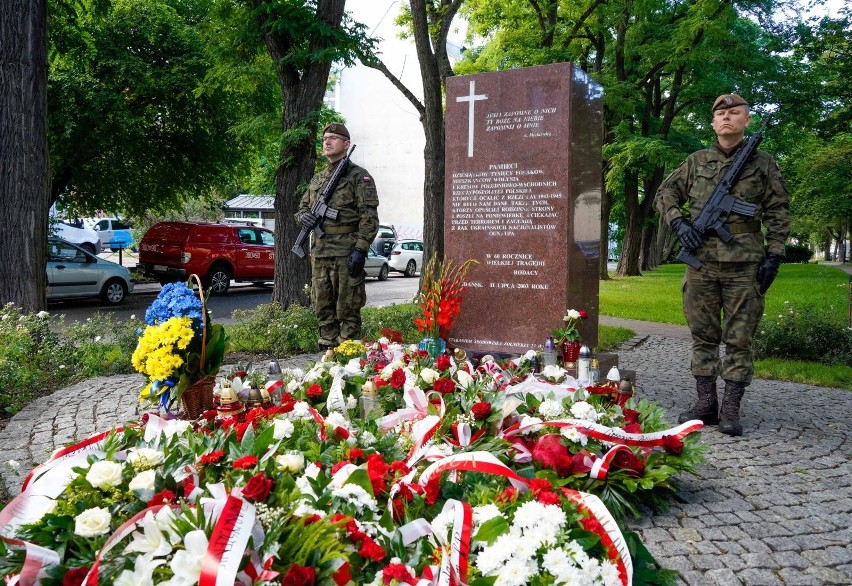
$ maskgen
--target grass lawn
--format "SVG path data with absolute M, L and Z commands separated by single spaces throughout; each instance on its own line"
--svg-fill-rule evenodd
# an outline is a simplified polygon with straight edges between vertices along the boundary
M 685 265 L 662 265 L 638 277 L 613 277 L 609 280 L 600 282 L 600 315 L 655 322 L 685 325 L 680 292 Z M 835 267 L 813 264 L 783 264 L 777 277 L 766 297 L 765 316 L 784 316 L 794 309 L 811 307 L 841 328 L 849 327 L 850 280 L 848 274 Z M 829 366 L 813 363 L 771 359 L 755 361 L 755 377 L 791 381 L 852 390 L 852 365 Z

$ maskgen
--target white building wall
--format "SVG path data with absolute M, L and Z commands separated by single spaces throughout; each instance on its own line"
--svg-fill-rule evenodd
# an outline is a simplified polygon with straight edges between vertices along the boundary
M 351 135 L 351 143 L 358 146 L 352 156 L 353 161 L 369 170 L 375 179 L 380 201 L 379 215 L 382 224 L 392 224 L 401 228 L 402 236 L 421 236 L 423 221 L 423 184 L 425 176 L 423 154 L 425 139 L 418 112 L 407 98 L 380 72 L 359 64 L 341 71 L 337 95 L 337 109 L 344 116 Z M 380 47 L 382 59 L 387 66 L 418 98 L 422 99 L 422 83 L 413 40 L 398 39 L 399 27 L 393 24 L 400 8 L 399 0 L 347 0 L 346 9 L 355 20 L 365 24 L 370 34 L 383 39 Z

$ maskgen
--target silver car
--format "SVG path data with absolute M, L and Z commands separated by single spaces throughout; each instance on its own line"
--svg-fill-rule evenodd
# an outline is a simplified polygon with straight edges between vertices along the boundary
M 384 281 L 388 279 L 389 270 L 390 270 L 387 258 L 376 253 L 371 246 L 368 250 L 368 255 L 365 264 L 366 277 L 376 277 L 379 281 Z
M 128 293 L 133 292 L 134 282 L 128 269 L 120 265 L 97 257 L 75 245 L 56 237 L 48 237 L 48 244 L 47 281 L 48 279 L 47 300 L 87 297 L 99 297 L 107 304 L 114 305 L 122 302 Z

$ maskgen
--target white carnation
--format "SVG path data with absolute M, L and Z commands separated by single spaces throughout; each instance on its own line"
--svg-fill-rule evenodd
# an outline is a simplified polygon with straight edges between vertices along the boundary
M 552 419 L 560 416 L 563 412 L 563 408 L 561 402 L 551 399 L 545 399 L 539 406 L 538 411 L 545 419 Z
M 431 384 L 439 378 L 440 374 L 436 370 L 429 368 L 424 368 L 419 372 L 420 376 L 426 384 Z
M 520 425 L 522 435 L 527 435 L 531 434 L 536 433 L 541 430 L 543 426 L 539 424 L 541 424 L 543 420 L 539 418 L 525 415 L 521 418 Z
M 273 422 L 273 436 L 275 440 L 279 440 L 291 437 L 295 430 L 293 423 L 287 419 L 276 418 Z
M 585 401 L 576 401 L 571 407 L 571 414 L 576 418 L 594 422 L 598 420 L 598 414 L 592 405 Z

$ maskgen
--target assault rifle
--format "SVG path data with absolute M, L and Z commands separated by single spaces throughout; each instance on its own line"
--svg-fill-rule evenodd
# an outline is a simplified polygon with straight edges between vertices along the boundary
M 762 140 L 768 120 L 768 116 L 759 131 L 751 135 L 746 139 L 734 158 L 730 166 L 699 213 L 693 225 L 696 230 L 703 236 L 712 230 L 725 243 L 729 242 L 733 237 L 726 222 L 731 212 L 746 216 L 753 217 L 757 211 L 757 206 L 734 197 L 729 193 L 741 174 L 746 163 L 755 151 Z M 676 258 L 697 270 L 701 268 L 702 264 L 695 256 L 695 251 L 683 247 Z
M 318 238 L 322 238 L 326 234 L 322 227 L 322 223 L 325 218 L 336 219 L 338 214 L 338 210 L 328 206 L 328 202 L 334 192 L 341 177 L 345 174 L 348 169 L 351 155 L 355 148 L 354 144 L 345 157 L 339 162 L 310 212 L 319 218 L 319 220 L 312 230 Z M 310 230 L 303 227 L 297 237 L 294 246 L 290 250 L 300 258 L 305 258 L 304 244 L 308 237 Z

